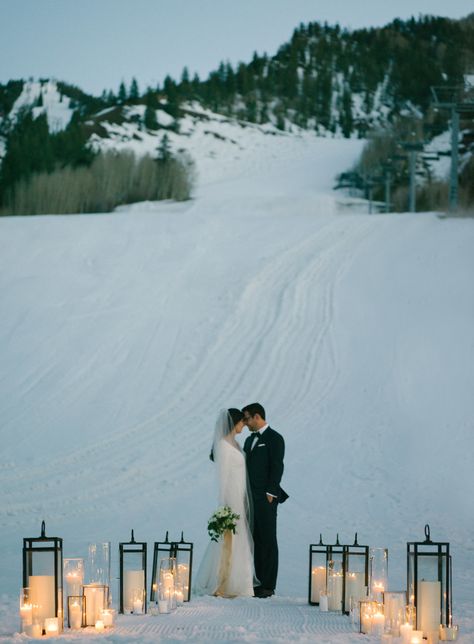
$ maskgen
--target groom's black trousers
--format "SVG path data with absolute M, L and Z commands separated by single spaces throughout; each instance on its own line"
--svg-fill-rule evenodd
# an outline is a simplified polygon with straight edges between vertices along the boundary
M 261 497 L 253 498 L 254 508 L 253 530 L 255 574 L 261 585 L 265 589 L 274 590 L 276 586 L 278 567 L 277 521 L 277 511 L 278 503 L 276 498 L 271 504 L 265 496 L 263 499 Z

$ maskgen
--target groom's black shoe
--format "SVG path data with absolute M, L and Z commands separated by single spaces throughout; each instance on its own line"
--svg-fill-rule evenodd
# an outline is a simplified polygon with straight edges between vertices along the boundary
M 260 587 L 255 587 L 254 590 L 254 596 L 260 598 L 266 598 L 270 597 L 274 594 L 274 590 L 267 589 Z

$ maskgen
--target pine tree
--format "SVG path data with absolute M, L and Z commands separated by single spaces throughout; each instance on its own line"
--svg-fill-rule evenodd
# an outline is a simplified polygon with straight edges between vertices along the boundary
M 120 104 L 124 104 L 126 102 L 127 98 L 127 94 L 125 85 L 123 81 L 120 84 L 118 94 L 118 101 Z
M 150 106 L 146 106 L 144 117 L 144 124 L 147 129 L 154 130 L 158 130 L 158 123 L 156 114 L 156 110 Z
M 172 156 L 171 152 L 171 148 L 168 135 L 166 132 L 161 139 L 161 143 L 158 149 L 158 160 L 162 162 L 166 162 L 170 160 Z
M 139 92 L 138 83 L 135 77 L 134 77 L 131 82 L 129 95 L 129 99 L 134 102 L 138 101 L 139 97 Z

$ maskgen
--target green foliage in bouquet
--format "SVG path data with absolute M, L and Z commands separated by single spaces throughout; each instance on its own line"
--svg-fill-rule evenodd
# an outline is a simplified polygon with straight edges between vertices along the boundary
M 234 513 L 228 505 L 217 509 L 210 518 L 208 522 L 208 532 L 212 541 L 218 541 L 225 531 L 230 530 L 235 534 L 235 529 L 240 516 L 239 514 Z

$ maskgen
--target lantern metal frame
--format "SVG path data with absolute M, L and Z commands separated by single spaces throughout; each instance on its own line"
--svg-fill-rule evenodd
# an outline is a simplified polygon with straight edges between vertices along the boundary
M 183 602 L 189 602 L 191 598 L 192 572 L 193 556 L 193 543 L 185 541 L 183 532 L 181 532 L 181 538 L 179 542 L 172 542 L 172 554 L 170 555 L 176 557 L 176 567 L 179 575 L 179 565 L 185 563 L 187 564 L 189 569 L 188 576 L 188 589 L 185 597 L 183 588 Z M 186 562 L 182 561 L 185 557 Z M 181 555 L 181 561 L 179 560 Z
M 314 555 L 323 555 L 325 559 L 326 577 L 326 588 L 327 590 L 328 576 L 328 565 L 331 560 L 333 560 L 334 555 L 341 555 L 341 563 L 343 560 L 345 546 L 340 544 L 339 539 L 339 534 L 337 534 L 336 541 L 334 544 L 323 544 L 322 535 L 321 533 L 319 543 L 315 544 L 310 544 L 309 549 L 309 571 L 308 594 L 308 604 L 315 606 L 319 606 L 320 601 L 312 601 L 312 580 L 313 558 Z
M 416 610 L 416 624 L 417 628 L 420 623 L 420 619 L 418 601 L 419 559 L 424 558 L 431 558 L 437 559 L 437 576 L 441 586 L 440 596 L 441 600 L 440 609 L 440 625 L 451 626 L 452 608 L 452 562 L 450 552 L 450 546 L 449 542 L 437 542 L 431 540 L 430 527 L 427 523 L 424 528 L 425 536 L 425 541 L 415 542 L 407 542 L 407 595 L 409 603 L 413 604 Z
M 54 569 L 54 592 L 55 614 L 51 616 L 58 618 L 59 631 L 61 632 L 64 626 L 63 605 L 63 538 L 46 536 L 45 523 L 43 519 L 41 526 L 41 533 L 40 537 L 32 538 L 24 538 L 22 555 L 23 563 L 23 573 L 22 575 L 24 588 L 30 587 L 29 578 L 33 575 L 34 553 L 53 553 Z
M 358 543 L 358 534 L 356 531 L 354 539 L 354 543 L 351 545 L 343 545 L 343 589 L 342 610 L 343 614 L 348 615 L 350 614 L 350 606 L 347 606 L 346 597 L 347 574 L 350 573 L 349 566 L 353 557 L 359 558 L 364 557 L 363 569 L 364 575 L 364 585 L 367 589 L 368 594 L 369 578 L 369 545 L 362 545 Z
M 142 568 L 144 572 L 144 590 L 143 607 L 144 613 L 147 613 L 147 542 L 136 542 L 134 536 L 134 531 L 132 528 L 131 535 L 131 540 L 128 542 L 119 542 L 119 613 L 124 614 L 123 589 L 124 557 L 129 553 L 136 554 L 141 554 L 142 560 Z

